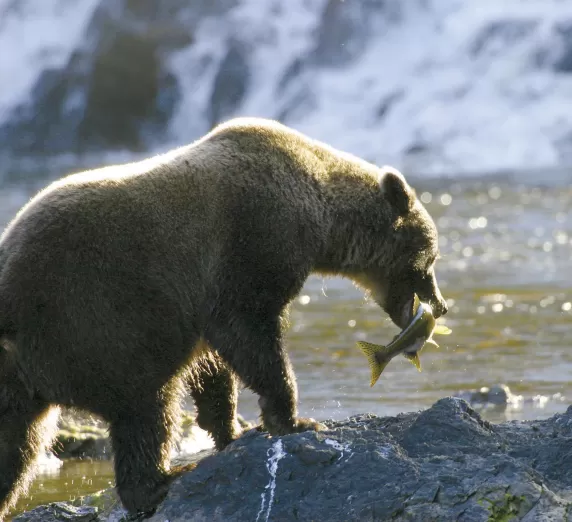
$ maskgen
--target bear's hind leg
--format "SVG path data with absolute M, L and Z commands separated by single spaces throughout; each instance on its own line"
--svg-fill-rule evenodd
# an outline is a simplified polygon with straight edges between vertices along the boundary
M 117 410 L 109 420 L 113 449 L 117 492 L 124 506 L 130 513 L 145 515 L 152 514 L 167 494 L 172 477 L 170 470 L 171 451 L 180 429 L 181 407 L 181 399 L 184 392 L 181 376 L 177 376 L 159 390 L 142 389 L 134 394 L 139 400 Z
M 224 326 L 218 325 L 209 330 L 208 340 L 246 386 L 259 395 L 262 421 L 265 429 L 273 435 L 282 435 L 295 432 L 321 429 L 321 425 L 312 419 L 297 418 L 297 389 L 295 377 L 287 354 L 283 348 L 280 318 L 257 318 L 242 322 L 228 318 Z
M 29 392 L 16 377 L 8 376 L 4 373 L 0 377 L 0 521 L 4 520 L 9 510 L 13 508 L 19 497 L 25 494 L 34 476 L 34 464 L 39 456 L 50 447 L 56 432 L 59 413 L 59 408 L 50 406 L 45 402 L 31 398 Z
M 236 380 L 232 372 L 216 354 L 206 352 L 193 366 L 190 381 L 191 392 L 198 413 L 197 420 L 198 425 L 212 436 L 216 449 L 220 451 L 240 435 L 241 431 L 237 421 L 237 412 L 238 390 Z

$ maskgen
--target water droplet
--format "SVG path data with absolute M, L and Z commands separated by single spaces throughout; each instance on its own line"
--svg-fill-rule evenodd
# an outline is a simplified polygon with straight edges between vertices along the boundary
M 421 201 L 425 204 L 430 203 L 432 199 L 432 194 L 428 192 L 423 192 L 420 196 Z
M 561 245 L 565 245 L 568 241 L 568 237 L 566 233 L 562 231 L 556 231 L 554 235 L 557 243 Z
M 490 198 L 495 200 L 501 197 L 502 192 L 499 186 L 492 186 L 494 187 L 490 187 L 488 191 L 488 194 Z
M 477 307 L 477 313 L 480 314 L 484 314 L 486 310 L 486 309 L 483 305 Z
M 570 302 L 566 302 L 562 304 L 561 309 L 564 311 L 568 311 L 572 310 L 572 303 Z
M 442 195 L 441 194 L 440 201 L 443 206 L 447 206 L 451 204 L 452 200 L 452 196 L 449 194 L 446 193 Z
M 304 295 L 299 297 L 299 303 L 305 306 L 306 305 L 310 303 L 311 299 L 309 295 Z
M 350 328 L 354 328 L 356 325 L 356 321 L 352 319 L 348 321 L 348 325 Z
M 536 238 L 532 237 L 527 240 L 527 246 L 531 248 L 534 248 L 539 245 L 540 242 Z
M 496 303 L 491 306 L 493 312 L 498 313 L 502 311 L 504 307 L 502 303 Z

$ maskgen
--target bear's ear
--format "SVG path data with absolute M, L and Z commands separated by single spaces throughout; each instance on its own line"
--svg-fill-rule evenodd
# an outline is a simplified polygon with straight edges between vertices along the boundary
M 415 194 L 412 188 L 409 186 L 401 172 L 394 168 L 389 166 L 383 166 L 381 169 L 381 176 L 380 180 L 381 190 L 387 201 L 395 208 L 399 215 L 406 215 L 412 208 L 415 201 Z

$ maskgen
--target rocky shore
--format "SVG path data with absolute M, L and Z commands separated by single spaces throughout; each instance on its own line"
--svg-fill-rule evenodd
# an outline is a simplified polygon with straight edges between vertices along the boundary
M 323 421 L 329 430 L 275 437 L 251 429 L 220 454 L 207 449 L 190 457 L 198 465 L 174 482 L 167 498 L 149 522 L 223 521 L 227 522 L 250 520 L 259 522 L 301 520 L 308 521 L 459 521 L 463 522 L 498 521 L 572 521 L 572 409 L 545 420 L 491 424 L 485 420 L 463 399 L 448 397 L 440 400 L 427 410 L 390 417 L 363 414 L 341 421 Z M 53 521 L 118 522 L 125 516 L 112 490 L 84 499 L 82 506 L 63 503 L 40 507 L 14 518 L 15 522 Z

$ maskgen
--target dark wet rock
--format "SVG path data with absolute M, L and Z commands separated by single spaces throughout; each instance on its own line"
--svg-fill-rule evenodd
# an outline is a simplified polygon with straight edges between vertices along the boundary
M 328 0 L 325 5 L 319 26 L 316 45 L 310 57 L 311 62 L 319 66 L 336 67 L 347 65 L 364 50 L 373 30 L 379 37 L 379 32 L 385 30 L 387 24 L 395 23 L 399 20 L 402 8 L 399 2 L 383 0 L 370 0 L 352 1 Z M 423 2 L 417 2 L 421 7 Z
M 114 150 L 145 151 L 152 144 L 168 139 L 166 129 L 181 96 L 177 78 L 168 68 L 170 53 L 193 44 L 195 31 L 203 17 L 223 13 L 235 5 L 237 0 L 201 0 L 193 2 L 178 0 L 100 0 L 80 45 L 75 49 L 66 65 L 60 69 L 45 69 L 40 72 L 28 100 L 13 109 L 0 128 L 0 148 L 15 156 L 40 156 L 66 153 L 83 154 Z
M 252 429 L 217 455 L 208 450 L 193 458 L 197 467 L 175 480 L 165 501 L 151 518 L 149 522 L 220 521 L 280 521 L 284 520 L 341 521 L 365 520 L 428 521 L 456 520 L 467 522 L 572 520 L 568 515 L 572 502 L 572 410 L 545 420 L 489 424 L 461 398 L 444 398 L 425 411 L 384 418 L 365 413 L 342 421 L 323 421 L 328 430 L 275 437 Z M 100 511 L 99 521 L 116 521 L 121 512 L 116 500 Z M 91 506 L 101 505 L 101 496 L 86 501 Z
M 378 119 L 382 119 L 386 116 L 393 106 L 403 98 L 405 94 L 403 90 L 400 89 L 390 93 L 381 100 L 376 111 L 376 115 Z
M 278 82 L 277 87 L 276 94 L 281 95 L 291 83 L 295 81 L 302 73 L 307 65 L 305 60 L 300 57 L 296 57 L 286 68 L 282 76 Z
M 109 459 L 112 457 L 111 444 L 106 430 L 88 426 L 77 425 L 75 426 L 68 426 L 59 430 L 53 451 L 56 456 L 60 459 L 79 458 L 104 459 Z
M 431 149 L 430 145 L 421 141 L 415 141 L 405 148 L 404 153 L 408 155 L 422 154 L 430 151 Z
M 87 458 L 99 460 L 110 460 L 113 456 L 111 442 L 109 438 L 108 424 L 97 416 L 87 414 L 71 409 L 63 412 L 59 424 L 58 433 L 52 451 L 59 459 L 82 458 Z M 205 440 L 197 441 L 200 430 L 195 421 L 195 416 L 186 410 L 183 414 L 181 426 L 181 439 L 179 449 L 184 446 L 192 448 L 196 442 L 201 447 L 205 445 Z M 248 421 L 239 415 L 238 422 L 243 429 L 250 429 L 254 427 L 254 423 Z M 205 433 L 201 433 L 202 438 L 208 437 Z
M 537 67 L 546 69 L 550 69 L 557 73 L 564 74 L 568 74 L 572 73 L 572 20 L 566 19 L 555 22 L 552 28 L 552 38 L 546 40 L 537 48 L 533 54 L 532 59 L 533 64 Z
M 572 20 L 569 20 L 558 23 L 556 27 L 556 31 L 559 37 L 559 51 L 554 64 L 554 71 L 562 73 L 572 73 Z
M 468 390 L 460 392 L 457 395 L 473 405 L 487 405 L 506 406 L 513 402 L 517 401 L 521 398 L 513 394 L 508 386 L 503 384 L 499 384 L 491 387 L 484 387 L 474 390 Z
M 520 19 L 516 18 L 494 20 L 487 24 L 478 32 L 469 48 L 471 55 L 476 56 L 485 53 L 494 55 L 519 42 L 530 35 L 537 27 L 538 21 L 525 18 Z
M 562 394 L 558 393 L 548 396 L 539 395 L 529 396 L 514 394 L 506 384 L 497 384 L 489 387 L 485 386 L 478 389 L 462 390 L 457 392 L 456 396 L 465 400 L 474 408 L 480 411 L 487 411 L 487 415 L 501 419 L 506 417 L 506 412 L 534 408 L 543 409 L 548 402 L 556 403 L 557 402 L 561 403 L 566 399 Z
M 158 2 L 116 2 L 112 0 L 102 0 L 94 14 L 81 47 L 76 49 L 64 69 L 47 69 L 41 73 L 32 91 L 30 102 L 17 106 L 0 131 L 1 141 L 16 154 L 54 154 L 66 152 L 83 153 L 91 151 L 122 149 L 140 151 L 145 149 L 151 136 L 159 135 L 165 128 L 179 98 L 178 84 L 172 73 L 165 68 L 164 59 L 168 52 L 190 44 L 193 37 L 189 29 L 177 21 L 177 1 L 165 2 L 160 9 Z
M 285 100 L 282 107 L 277 114 L 276 119 L 282 122 L 287 122 L 290 118 L 294 119 L 298 117 L 303 117 L 303 115 L 311 112 L 315 107 L 316 102 L 315 97 L 311 90 L 306 85 L 302 85 Z
M 98 516 L 97 509 L 92 507 L 75 507 L 69 504 L 63 503 L 53 503 L 46 506 L 41 506 L 20 516 L 14 517 L 14 522 L 61 522 L 65 521 L 82 522 L 97 522 L 101 519 Z
M 246 51 L 239 42 L 234 42 L 229 45 L 229 49 L 221 62 L 213 83 L 213 88 L 211 93 L 209 106 L 210 122 L 211 127 L 228 117 L 233 113 L 243 100 L 249 86 L 250 74 Z

